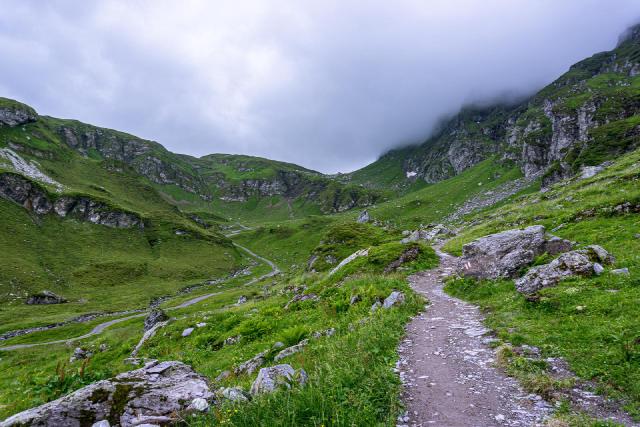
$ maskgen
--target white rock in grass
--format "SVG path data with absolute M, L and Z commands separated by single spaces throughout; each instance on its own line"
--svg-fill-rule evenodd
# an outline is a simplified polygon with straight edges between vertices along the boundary
M 596 275 L 600 275 L 601 274 L 605 271 L 604 267 L 600 264 L 598 263 L 594 263 L 593 268 Z
M 182 332 L 181 336 L 183 337 L 187 337 L 191 335 L 194 330 L 194 328 L 187 328 Z

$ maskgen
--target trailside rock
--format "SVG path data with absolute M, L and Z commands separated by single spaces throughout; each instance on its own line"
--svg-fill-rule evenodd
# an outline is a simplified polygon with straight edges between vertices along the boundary
M 145 318 L 144 321 L 144 330 L 147 331 L 151 329 L 154 325 L 158 323 L 167 321 L 169 318 L 167 314 L 162 310 L 157 308 L 152 310 Z
M 25 425 L 49 427 L 67 426 L 72 427 L 89 425 L 106 419 L 110 424 L 125 427 L 147 423 L 164 425 L 176 422 L 178 413 L 183 411 L 197 399 L 202 399 L 206 402 L 212 401 L 214 396 L 209 388 L 206 378 L 194 372 L 189 366 L 177 361 L 153 362 L 140 369 L 123 373 L 111 379 L 100 381 L 82 388 L 66 396 L 38 407 L 17 414 L 0 423 L 0 427 L 15 427 Z
M 545 252 L 547 243 L 544 226 L 537 225 L 528 227 L 523 230 L 517 229 L 490 235 L 480 238 L 464 246 L 462 256 L 459 263 L 460 274 L 481 279 L 495 279 L 503 277 L 515 277 L 520 269 L 530 264 L 535 257 Z
M 307 382 L 307 373 L 302 369 L 296 371 L 294 368 L 287 364 L 282 364 L 261 369 L 256 379 L 253 383 L 250 391 L 252 395 L 268 392 L 272 392 L 281 387 L 291 388 L 296 383 L 303 385 Z
M 274 361 L 278 361 L 289 356 L 294 354 L 302 350 L 308 343 L 308 339 L 306 339 L 293 346 L 286 348 L 281 351 L 274 357 Z
M 26 304 L 31 305 L 38 305 L 59 304 L 68 302 L 68 300 L 48 290 L 43 291 L 32 295 L 27 299 Z
M 516 289 L 521 293 L 529 295 L 534 293 L 544 288 L 554 286 L 561 280 L 566 277 L 575 275 L 588 276 L 595 274 L 594 265 L 586 254 L 579 251 L 573 251 L 561 255 L 558 258 L 547 264 L 531 268 L 523 277 L 515 281 Z
M 382 305 L 383 309 L 388 309 L 394 306 L 395 305 L 399 305 L 405 302 L 405 295 L 401 292 L 397 291 L 393 291 L 384 301 Z

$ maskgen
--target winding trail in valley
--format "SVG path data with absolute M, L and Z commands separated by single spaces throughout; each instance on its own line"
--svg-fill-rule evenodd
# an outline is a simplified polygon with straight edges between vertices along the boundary
M 113 325 L 133 319 L 143 317 L 147 315 L 147 311 L 111 320 L 98 324 L 89 332 L 80 336 L 58 340 L 38 343 L 18 344 L 0 347 L 0 351 L 10 351 L 35 347 L 55 344 L 75 342 L 96 335 L 100 334 Z M 244 286 L 248 286 L 270 277 L 273 277 L 281 272 L 274 262 L 257 254 L 245 247 L 233 242 L 234 246 L 248 254 L 250 256 L 262 262 L 270 267 L 270 271 L 267 273 L 249 280 Z M 186 308 L 207 299 L 222 293 L 218 291 L 193 298 L 175 306 L 166 308 L 165 311 L 169 311 Z M 227 235 L 227 238 L 236 234 L 236 232 Z M 243 230 L 248 230 L 249 228 L 242 226 Z
M 403 384 L 403 398 L 407 412 L 399 421 L 400 425 L 421 427 L 428 426 L 540 426 L 552 409 L 541 397 L 524 391 L 515 379 L 509 377 L 495 366 L 494 351 L 489 345 L 493 339 L 485 335 L 490 331 L 483 326 L 483 317 L 477 307 L 447 295 L 443 290 L 443 278 L 454 272 L 456 261 L 452 256 L 438 252 L 441 262 L 438 268 L 413 275 L 409 279 L 413 289 L 427 298 L 431 304 L 407 325 L 405 338 L 399 348 L 400 358 L 398 366 Z

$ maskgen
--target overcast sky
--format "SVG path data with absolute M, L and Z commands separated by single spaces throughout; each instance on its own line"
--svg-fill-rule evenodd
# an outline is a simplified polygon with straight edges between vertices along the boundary
M 0 96 L 15 98 L 34 106 L 40 114 L 76 119 L 158 141 L 173 151 L 198 156 L 214 152 L 252 154 L 291 162 L 326 172 L 349 171 L 367 164 L 392 147 L 424 141 L 438 119 L 459 109 L 462 104 L 506 94 L 527 94 L 553 80 L 575 62 L 598 51 L 612 49 L 623 29 L 640 20 L 640 0 L 493 0 L 351 1 L 347 0 L 227 1 L 82 1 L 0 0 Z

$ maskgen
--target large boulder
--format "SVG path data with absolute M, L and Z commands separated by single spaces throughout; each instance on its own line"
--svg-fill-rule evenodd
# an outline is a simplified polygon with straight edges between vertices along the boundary
M 32 305 L 40 305 L 57 304 L 66 303 L 68 300 L 48 290 L 41 291 L 43 292 L 31 295 L 27 300 L 25 304 Z
M 280 387 L 290 388 L 296 383 L 303 385 L 307 382 L 307 373 L 302 369 L 296 371 L 294 368 L 287 364 L 282 364 L 261 369 L 256 379 L 252 385 L 250 391 L 252 395 L 272 392 L 276 390 Z
M 462 256 L 459 263 L 459 270 L 462 275 L 483 279 L 514 278 L 522 268 L 531 264 L 536 257 L 546 252 L 556 254 L 571 248 L 571 243 L 553 236 L 547 236 L 543 226 L 537 225 L 521 229 L 510 230 L 480 238 L 464 246 Z
M 544 288 L 555 286 L 564 278 L 577 275 L 584 276 L 590 276 L 596 273 L 596 268 L 585 251 L 573 251 L 563 254 L 548 264 L 537 266 L 532 268 L 521 278 L 515 281 L 516 290 L 526 295 L 531 295 Z
M 146 424 L 166 425 L 176 422 L 180 412 L 195 408 L 203 407 L 202 400 L 209 403 L 215 397 L 210 390 L 206 378 L 194 372 L 191 367 L 175 360 L 165 362 L 152 362 L 140 369 L 123 373 L 111 379 L 97 382 L 82 388 L 68 395 L 38 407 L 17 414 L 0 423 L 0 427 L 28 426 L 56 427 L 60 426 L 73 427 L 89 426 L 98 421 L 107 420 L 110 424 L 125 427 Z

